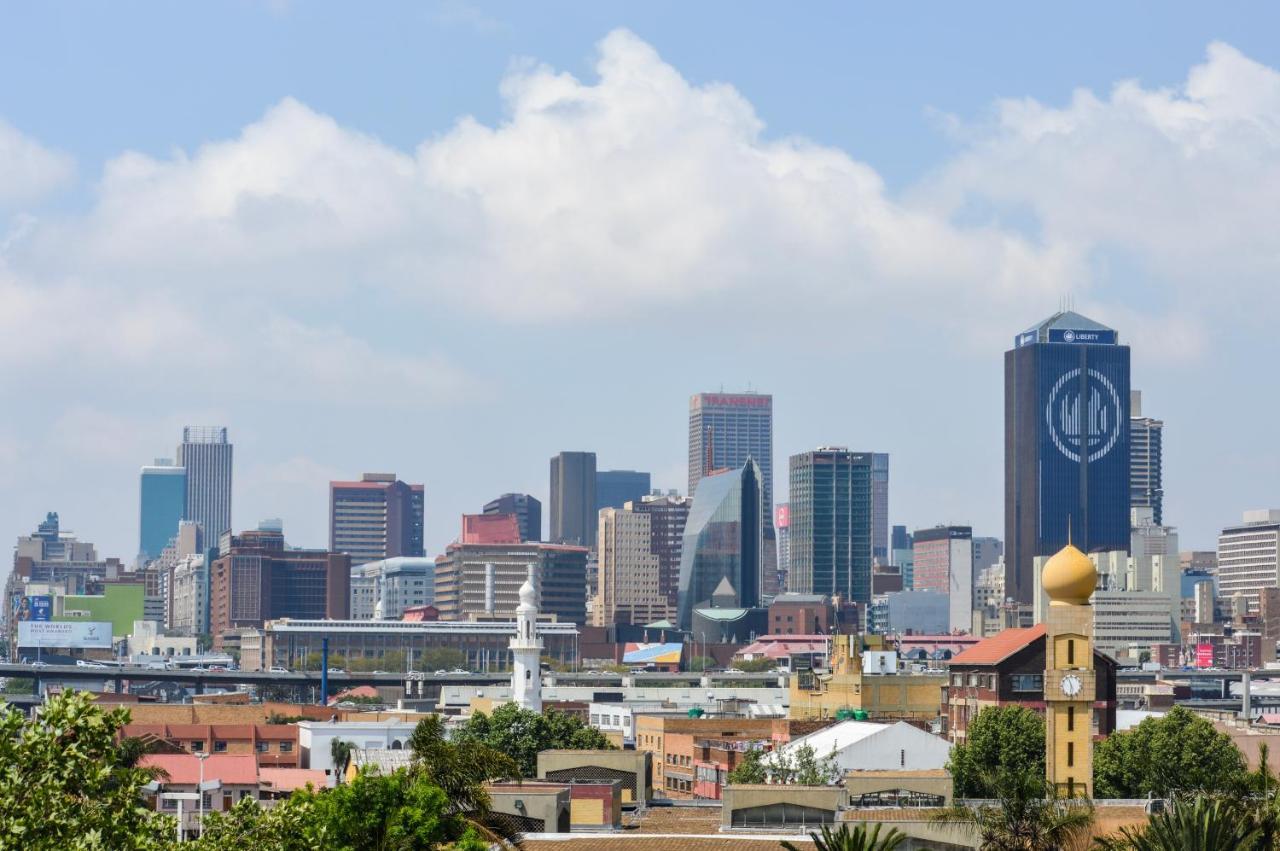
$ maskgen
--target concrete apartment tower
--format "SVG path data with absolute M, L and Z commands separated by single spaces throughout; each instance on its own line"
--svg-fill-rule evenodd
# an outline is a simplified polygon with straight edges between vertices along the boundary
M 516 632 L 509 645 L 512 657 L 512 699 L 520 708 L 542 713 L 540 662 L 544 644 L 537 633 L 538 604 L 534 578 L 534 567 L 529 565 L 526 580 L 519 590 L 520 602 L 516 612 Z

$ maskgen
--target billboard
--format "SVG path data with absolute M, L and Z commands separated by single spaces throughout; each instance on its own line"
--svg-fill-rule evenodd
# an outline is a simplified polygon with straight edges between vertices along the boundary
M 110 649 L 112 645 L 112 626 L 111 622 L 86 621 L 24 621 L 18 623 L 18 643 L 20 647 L 73 648 L 89 648 Z
M 50 621 L 52 612 L 52 597 L 48 595 L 36 595 L 26 596 L 16 593 L 12 598 L 12 609 L 14 613 L 15 620 L 19 622 L 28 621 Z
M 1196 646 L 1196 661 L 1195 666 L 1198 668 L 1210 668 L 1214 667 L 1214 646 L 1210 643 L 1198 643 Z

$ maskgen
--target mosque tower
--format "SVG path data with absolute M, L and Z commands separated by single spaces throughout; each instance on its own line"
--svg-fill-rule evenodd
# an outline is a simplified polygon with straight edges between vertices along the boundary
M 534 583 L 534 565 L 529 565 L 527 578 L 519 592 L 520 603 L 516 611 L 516 632 L 509 645 L 513 659 L 512 676 L 512 699 L 520 708 L 542 712 L 541 689 L 541 660 L 543 643 L 537 634 L 537 593 Z
M 1046 707 L 1046 774 L 1051 787 L 1066 797 L 1091 797 L 1093 792 L 1092 737 L 1096 679 L 1092 641 L 1094 632 L 1094 615 L 1090 600 L 1098 581 L 1097 569 L 1087 555 L 1069 543 L 1045 563 L 1042 574 L 1042 585 L 1050 600 L 1045 617 L 1046 633 L 1046 667 L 1044 677 L 1044 696 Z

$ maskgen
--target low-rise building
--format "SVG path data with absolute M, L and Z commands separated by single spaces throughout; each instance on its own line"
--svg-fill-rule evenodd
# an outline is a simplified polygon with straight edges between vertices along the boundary
M 951 659 L 946 687 L 943 691 L 943 716 L 948 738 L 954 742 L 965 742 L 969 723 L 987 706 L 1021 705 L 1040 713 L 1044 713 L 1045 625 L 1041 624 L 1031 628 L 1006 630 L 995 637 L 982 641 Z M 1105 737 L 1115 730 L 1117 705 L 1116 662 L 1095 648 L 1096 694 L 1091 722 L 1096 737 Z
M 942 689 L 946 682 L 946 673 L 930 670 L 898 670 L 882 673 L 868 673 L 863 670 L 862 650 L 884 646 L 876 636 L 833 636 L 829 672 L 801 671 L 792 676 L 790 688 L 789 718 L 797 719 L 834 718 L 840 710 L 863 711 L 874 720 L 911 720 L 931 721 L 938 717 L 942 702 Z
M 299 766 L 298 727 L 293 724 L 159 724 L 131 723 L 122 728 L 121 735 L 152 741 L 163 741 L 190 754 L 247 756 L 254 756 L 260 766 L 291 768 Z
M 409 741 L 417 722 L 394 720 L 382 721 L 336 721 L 326 722 L 302 721 L 297 723 L 299 748 L 301 753 L 301 767 L 325 772 L 326 776 L 333 777 L 335 768 L 331 750 L 333 741 L 340 740 L 352 744 L 355 748 L 403 750 L 409 747 Z
M 537 779 L 561 783 L 570 783 L 595 780 L 616 782 L 620 785 L 622 805 L 644 807 L 653 796 L 652 754 L 646 751 L 632 750 L 570 750 L 552 749 L 539 752 L 537 759 Z
M 766 758 L 767 762 L 794 756 L 799 749 L 809 747 L 819 759 L 832 758 L 836 769 L 842 774 L 849 771 L 936 770 L 943 769 L 949 759 L 952 745 L 943 737 L 926 732 L 911 724 L 901 721 L 891 724 L 846 720 L 791 740 Z

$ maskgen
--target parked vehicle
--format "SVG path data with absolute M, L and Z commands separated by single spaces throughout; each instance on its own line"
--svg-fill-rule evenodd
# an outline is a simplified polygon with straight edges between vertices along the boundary
M 272 666 L 269 670 L 270 673 L 280 673 L 285 674 L 289 673 L 288 669 L 281 667 L 276 666 Z

